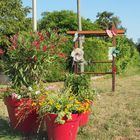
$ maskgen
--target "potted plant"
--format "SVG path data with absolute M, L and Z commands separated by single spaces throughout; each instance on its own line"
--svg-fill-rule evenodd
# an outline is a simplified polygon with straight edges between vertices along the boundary
M 4 70 L 7 75 L 8 75 L 11 82 L 11 84 L 4 96 L 4 101 L 7 107 L 8 111 L 9 113 L 10 111 L 9 117 L 11 117 L 10 113 L 11 114 L 15 114 L 10 119 L 10 123 L 13 128 L 17 127 L 17 130 L 21 131 L 24 129 L 18 129 L 17 125 L 15 122 L 20 122 L 22 121 L 17 121 L 17 116 L 16 116 L 18 108 L 22 105 L 28 108 L 32 101 L 31 95 L 30 97 L 28 93 L 28 88 L 33 85 L 45 80 L 44 78 L 48 71 L 48 67 L 52 64 L 55 59 L 60 58 L 60 54 L 59 47 L 63 42 L 63 38 L 55 32 L 54 31 L 50 31 L 46 32 L 42 31 L 43 32 L 22 32 L 10 37 L 11 38 L 6 38 L 5 43 L 6 43 L 8 47 L 5 54 L 4 59 Z M 32 111 L 30 115 L 29 113 L 27 118 L 30 119 L 29 115 L 31 117 L 33 112 L 35 117 L 36 115 L 36 111 Z M 11 105 L 12 107 L 13 105 L 13 109 L 9 110 Z M 23 122 L 20 126 L 21 127 L 23 126 Z M 29 122 L 28 125 L 32 125 Z M 14 121 L 13 123 L 12 121 L 13 119 Z M 14 99 L 13 97 L 14 94 Z M 30 104 L 25 104 L 28 103 Z M 36 119 L 34 122 L 35 123 Z
M 86 125 L 87 124 L 89 119 L 90 109 L 96 96 L 96 90 L 91 88 L 90 83 L 91 82 L 90 77 L 86 75 L 82 75 L 68 74 L 66 77 L 65 82 L 64 84 L 66 88 L 70 86 L 72 88 L 72 92 L 75 96 L 78 101 L 81 102 L 85 109 L 83 113 L 81 115 L 81 119 L 79 125 L 82 126 Z
M 9 116 L 10 122 L 10 126 L 14 129 L 23 133 L 26 134 L 36 133 L 38 129 L 39 123 L 38 118 L 38 114 L 36 112 L 35 108 L 33 108 L 31 109 L 32 100 L 29 97 L 26 90 L 24 88 L 22 94 L 18 93 L 19 92 L 14 89 L 10 89 L 12 88 L 8 89 L 7 90 L 4 94 L 4 102 L 7 107 L 7 109 Z M 27 113 L 26 114 L 26 110 L 31 110 Z
M 70 87 L 60 90 L 46 90 L 48 91 L 42 90 L 38 90 L 39 96 L 36 98 L 35 99 L 33 104 L 31 105 L 35 106 L 40 117 L 41 118 L 46 121 L 47 132 L 48 136 L 48 140 L 76 140 L 76 137 L 79 125 L 80 117 L 82 112 L 84 112 L 85 108 L 75 97 L 72 93 L 72 91 Z

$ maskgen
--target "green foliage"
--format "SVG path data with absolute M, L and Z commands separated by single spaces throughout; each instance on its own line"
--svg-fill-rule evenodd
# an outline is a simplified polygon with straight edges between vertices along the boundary
M 93 64 L 91 66 L 90 62 L 95 61 L 103 61 L 108 60 L 108 47 L 111 47 L 111 43 L 108 43 L 103 40 L 103 39 L 94 38 L 90 38 L 86 40 L 84 45 L 85 61 L 89 62 L 89 65 L 85 65 L 85 71 L 89 71 L 90 73 L 90 71 L 99 72 L 106 72 L 111 70 L 111 68 L 110 64 L 105 64 L 101 63 Z
M 72 87 L 72 90 L 74 94 L 77 94 L 79 90 L 82 90 L 79 88 L 87 88 L 88 89 L 90 84 L 90 80 L 89 79 L 86 75 L 81 75 L 70 74 L 66 75 L 65 83 L 65 87 Z
M 59 48 L 62 53 L 63 51 L 64 57 L 65 55 L 64 59 L 56 59 L 52 62 L 54 63 L 50 65 L 48 69 L 48 73 L 47 73 L 45 78 L 46 80 L 47 81 L 52 82 L 56 81 L 60 81 L 64 80 L 66 72 L 67 73 L 73 71 L 72 62 L 73 64 L 72 59 L 70 56 L 71 53 L 73 49 L 73 42 L 70 40 L 72 40 L 70 36 L 69 38 L 67 37 L 65 43 L 60 45 L 62 46 L 59 47 Z M 64 38 L 66 37 L 64 36 L 63 36 Z
M 77 20 L 77 14 L 71 11 L 65 10 L 61 10 L 63 11 L 46 12 L 45 11 L 42 15 L 43 17 L 39 22 L 39 30 L 47 30 L 49 28 L 58 30 L 60 32 L 66 32 L 68 30 L 76 30 L 78 29 Z M 96 26 L 98 25 L 94 26 L 94 22 L 93 24 L 89 19 L 82 18 L 83 31 L 84 30 L 92 30 L 98 27 Z
M 86 100 L 93 101 L 95 97 L 96 93 L 95 90 L 92 89 L 90 85 L 90 77 L 86 75 L 82 75 L 69 74 L 65 76 L 67 77 L 66 78 L 64 84 L 64 85 L 67 89 L 67 87 L 71 87 L 72 92 L 77 98 L 80 102 L 85 102 Z
M 17 34 L 10 38 L 10 40 L 6 40 L 9 47 L 8 48 L 5 58 L 4 57 L 5 67 L 6 73 L 10 78 L 15 88 L 16 87 L 20 87 L 23 85 L 27 86 L 27 87 L 41 80 L 45 80 L 44 78 L 49 70 L 48 69 L 49 65 L 53 63 L 53 61 L 57 58 L 61 59 L 62 54 L 59 51 L 59 47 L 63 41 L 63 40 L 60 35 L 59 36 L 56 32 L 50 31 L 46 32 L 35 32 L 37 33 L 24 32 Z
M 137 62 L 139 57 L 138 50 L 137 52 L 136 46 L 131 39 L 128 39 L 128 38 L 124 36 L 119 36 L 121 37 L 117 37 L 117 48 L 120 52 L 118 57 L 117 58 L 116 64 L 117 68 L 117 72 L 120 73 L 121 73 L 127 70 L 128 67 L 136 65 Z
M 66 61 L 60 61 L 57 59 L 55 59 L 55 60 L 52 64 L 48 66 L 48 71 L 45 76 L 45 80 L 49 82 L 52 82 L 63 81 L 65 76 L 66 68 Z
M 110 72 L 112 68 L 111 65 L 112 64 L 99 63 L 90 65 L 90 62 L 95 61 L 103 61 L 108 60 L 108 51 L 109 47 L 112 47 L 112 43 L 108 40 L 109 41 L 102 39 L 104 38 L 87 38 L 84 44 L 83 43 L 84 49 L 84 54 L 85 60 L 87 63 L 85 66 L 85 71 L 92 72 Z M 118 36 L 117 39 L 117 44 L 116 49 L 120 52 L 117 55 L 116 59 L 117 73 L 121 73 L 127 70 L 127 68 L 136 64 L 138 60 L 139 55 L 135 45 L 131 39 L 129 39 L 125 36 Z
M 0 73 L 3 72 L 4 68 L 4 63 L 2 59 L 0 59 Z
M 116 27 L 118 28 L 120 26 L 121 22 L 119 18 L 120 17 L 114 16 L 114 13 L 105 11 L 101 13 L 98 13 L 96 17 L 97 17 L 96 21 L 95 21 L 99 26 L 100 28 L 105 30 L 106 29 L 110 29 L 112 27 L 112 23 L 115 24 Z
M 27 14 L 27 12 L 28 14 L 30 9 L 29 7 L 25 7 L 25 9 L 22 5 L 22 4 L 21 0 L 12 0 L 4 1 L 6 0 L 1 0 L 0 3 L 0 18 L 1 16 L 0 21 L 0 35 L 4 35 L 15 34 L 15 33 L 20 31 L 22 30 L 27 31 L 30 27 L 31 29 L 31 20 L 28 18 L 26 18 Z

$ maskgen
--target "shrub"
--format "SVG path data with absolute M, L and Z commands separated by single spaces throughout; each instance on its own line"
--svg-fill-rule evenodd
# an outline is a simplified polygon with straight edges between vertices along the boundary
M 108 60 L 108 47 L 112 46 L 111 45 L 110 43 L 106 42 L 102 39 L 94 38 L 91 38 L 87 39 L 84 45 L 84 54 L 85 54 L 84 56 L 86 61 L 90 63 L 90 61 L 103 61 Z M 92 65 L 88 65 L 86 66 L 85 64 L 85 71 L 103 72 L 110 71 L 111 69 L 111 68 L 110 64 L 97 63 L 97 64 Z
M 132 40 L 129 39 L 124 36 L 119 36 L 121 37 L 117 37 L 117 47 L 120 52 L 119 55 L 119 57 L 117 57 L 116 65 L 117 67 L 117 71 L 118 73 L 122 73 L 122 72 L 126 71 L 129 66 L 136 64 L 136 63 L 138 59 L 139 55 L 136 49 L 136 45 L 134 44 Z
M 19 33 L 11 37 L 10 40 L 6 40 L 9 47 L 8 47 L 5 59 L 5 67 L 6 73 L 10 78 L 15 88 L 16 87 L 20 87 L 23 85 L 28 87 L 28 86 L 45 79 L 44 79 L 49 70 L 49 66 L 58 58 L 60 59 L 62 58 L 62 54 L 60 51 L 59 47 L 63 42 L 64 44 L 64 39 L 59 35 L 55 32 L 50 31 L 46 32 L 39 32 L 33 33 L 25 32 Z
M 72 92 L 75 96 L 80 102 L 86 102 L 86 100 L 93 101 L 96 95 L 96 94 L 95 90 L 92 89 L 90 85 L 90 81 L 91 81 L 89 76 L 85 75 L 67 74 L 69 75 L 66 75 L 66 78 L 64 84 L 65 88 L 71 87 Z

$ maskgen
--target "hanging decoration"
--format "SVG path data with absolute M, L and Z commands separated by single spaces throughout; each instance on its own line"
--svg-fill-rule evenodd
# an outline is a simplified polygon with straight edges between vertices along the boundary
M 77 48 L 73 50 L 71 54 L 71 57 L 73 57 L 73 61 L 75 62 L 79 62 L 80 63 L 84 62 L 84 52 L 81 48 Z
M 78 35 L 77 31 L 74 35 L 73 42 L 76 42 L 78 38 Z
M 111 60 L 113 59 L 113 55 L 115 57 L 121 52 L 115 48 L 117 47 L 109 47 L 108 54 L 108 59 Z
M 106 32 L 109 37 L 112 38 L 112 37 L 117 35 L 117 30 L 115 26 L 113 25 L 111 30 L 107 29 Z

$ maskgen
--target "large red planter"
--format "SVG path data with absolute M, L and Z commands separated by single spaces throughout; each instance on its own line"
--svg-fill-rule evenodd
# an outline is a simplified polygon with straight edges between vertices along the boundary
M 80 128 L 82 126 L 84 126 L 88 123 L 89 119 L 90 111 L 85 112 L 81 113 L 81 116 L 79 124 Z M 91 101 L 87 103 L 91 106 L 93 105 L 93 102 Z M 84 102 L 83 104 L 85 104 Z
M 19 122 L 19 118 L 18 120 L 19 116 L 16 114 L 19 112 L 18 108 L 20 105 L 25 103 L 31 105 L 31 100 L 27 98 L 19 99 L 21 100 L 13 99 L 10 97 L 8 97 L 4 99 L 4 102 L 7 107 L 8 112 L 10 121 L 10 126 L 14 129 L 22 133 L 28 134 L 35 133 L 37 132 L 39 124 L 39 121 L 37 120 L 38 115 L 37 115 L 35 110 L 31 111 L 25 119 Z
M 56 114 L 48 114 L 46 117 L 47 132 L 48 136 L 48 140 L 76 140 L 76 137 L 79 125 L 80 116 L 77 114 L 72 114 L 72 120 L 65 120 L 67 121 L 63 124 L 58 124 L 54 122 L 57 116 Z
M 81 114 L 79 125 L 80 127 L 84 126 L 88 123 L 89 119 L 89 112 L 85 112 Z

